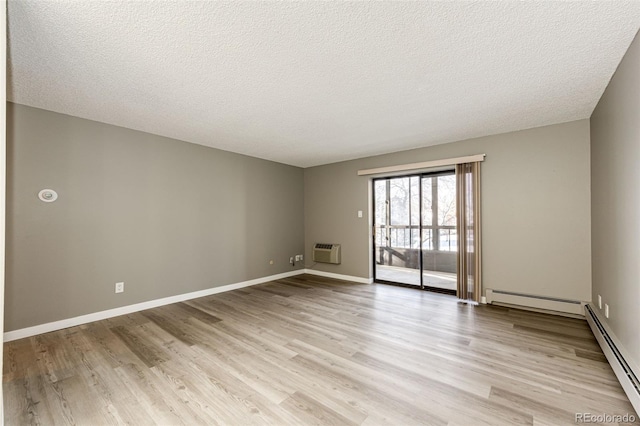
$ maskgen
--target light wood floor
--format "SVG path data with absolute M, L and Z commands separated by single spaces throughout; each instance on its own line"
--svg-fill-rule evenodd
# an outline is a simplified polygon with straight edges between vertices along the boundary
M 601 352 L 585 321 L 488 306 L 473 307 L 457 303 L 453 297 L 380 284 L 356 284 L 305 275 L 23 339 L 5 344 L 4 403 L 6 424 L 85 425 L 115 424 L 212 425 L 218 424 L 441 425 L 549 425 L 574 424 L 575 413 L 614 414 L 635 413 Z

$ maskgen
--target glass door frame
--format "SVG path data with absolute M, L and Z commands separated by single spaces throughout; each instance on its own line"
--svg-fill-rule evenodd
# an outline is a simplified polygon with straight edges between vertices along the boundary
M 416 173 L 375 178 L 371 179 L 372 209 L 372 246 L 373 274 L 373 282 L 413 288 L 452 295 L 456 295 L 456 290 L 442 288 L 429 286 L 424 286 L 424 278 L 423 233 L 424 229 L 423 218 L 423 190 L 422 179 L 426 177 L 435 177 L 443 175 L 455 175 L 455 169 L 439 170 L 439 171 Z M 419 201 L 419 221 L 418 225 L 420 238 L 419 251 L 419 272 L 420 282 L 419 287 L 415 285 L 379 279 L 377 277 L 376 242 L 376 207 L 375 184 L 378 181 L 389 181 L 393 179 L 411 178 L 418 177 L 419 181 L 418 187 L 419 191 L 418 197 Z M 386 206 L 385 215 L 390 222 L 390 204 Z M 409 212 L 409 231 L 413 226 L 411 223 L 411 215 Z M 390 192 L 387 186 L 386 195 L 388 202 Z M 439 230 L 436 225 L 431 227 L 435 230 Z M 387 227 L 393 226 L 388 222 Z M 408 204 L 411 205 L 411 200 Z M 458 255 L 456 250 L 456 256 Z

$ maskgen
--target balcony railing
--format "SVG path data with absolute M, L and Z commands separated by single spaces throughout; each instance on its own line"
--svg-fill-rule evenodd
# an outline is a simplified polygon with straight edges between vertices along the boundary
M 379 247 L 419 249 L 422 242 L 422 250 L 441 251 L 448 251 L 453 252 L 457 251 L 457 231 L 455 226 L 423 226 L 421 236 L 420 226 L 398 225 L 384 225 L 375 227 L 375 244 Z

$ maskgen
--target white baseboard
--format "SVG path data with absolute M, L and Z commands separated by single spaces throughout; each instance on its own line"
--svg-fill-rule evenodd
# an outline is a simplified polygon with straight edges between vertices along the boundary
M 152 308 L 202 297 L 260 284 L 305 273 L 308 270 L 302 269 L 297 270 L 251 280 L 207 289 L 134 304 L 93 313 L 43 324 L 7 332 L 3 335 L 4 342 L 6 342 L 66 328 L 84 324 L 91 322 L 128 314 Z
M 345 275 L 328 272 L 321 271 L 309 269 L 305 269 L 303 273 L 314 275 L 343 280 L 366 284 L 373 284 L 373 278 L 368 278 Z
M 637 414 L 640 414 L 640 392 L 637 379 L 640 375 L 640 369 L 610 328 L 596 307 L 588 303 L 588 307 L 595 317 L 594 319 L 585 306 L 585 316 L 590 327 L 608 361 Z

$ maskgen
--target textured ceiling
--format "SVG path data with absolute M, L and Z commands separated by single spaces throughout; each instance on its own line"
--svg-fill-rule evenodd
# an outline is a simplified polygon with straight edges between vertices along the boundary
M 29 1 L 8 1 L 9 38 L 9 100 L 19 103 L 289 164 L 304 167 L 589 117 L 640 25 L 640 1 L 590 2 L 307 2 Z

